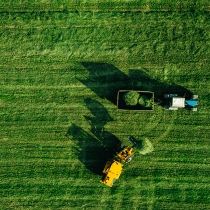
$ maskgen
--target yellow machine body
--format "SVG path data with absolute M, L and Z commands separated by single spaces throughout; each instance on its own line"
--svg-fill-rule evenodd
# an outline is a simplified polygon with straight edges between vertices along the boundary
M 125 147 L 125 148 L 118 153 L 117 153 L 116 157 L 123 161 L 123 162 L 127 162 L 128 159 L 133 155 L 134 155 L 135 152 L 134 152 L 133 148 Z
M 102 179 L 101 178 L 101 182 L 105 184 L 110 187 L 112 187 L 115 180 L 119 178 L 122 171 L 123 165 L 123 163 L 126 163 L 130 161 L 129 158 L 134 155 L 135 152 L 133 148 L 128 146 L 123 148 L 122 149 L 120 152 L 117 152 L 113 159 L 111 161 L 107 161 L 107 162 L 102 172 L 104 175 Z
M 115 180 L 119 178 L 120 174 L 121 174 L 123 165 L 119 162 L 114 160 L 112 161 L 107 161 L 107 162 L 103 171 L 104 175 L 104 176 L 101 181 L 103 183 L 111 187 L 112 187 L 113 184 Z

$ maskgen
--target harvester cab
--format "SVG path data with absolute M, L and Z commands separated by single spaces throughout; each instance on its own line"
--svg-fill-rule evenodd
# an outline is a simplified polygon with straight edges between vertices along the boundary
M 180 108 L 185 108 L 192 111 L 197 111 L 198 99 L 198 95 L 193 95 L 189 97 L 182 97 L 177 94 L 165 94 L 164 97 L 166 101 L 165 109 L 170 110 L 178 110 Z
M 125 146 L 122 142 L 119 146 L 118 144 L 117 150 L 112 160 L 108 161 L 107 162 L 102 172 L 103 174 L 103 178 L 102 176 L 101 182 L 105 184 L 110 187 L 112 187 L 115 180 L 119 178 L 123 168 L 123 164 L 125 163 L 129 163 L 132 159 L 134 155 L 135 151 L 135 148 L 137 144 L 137 140 L 132 136 L 128 139 L 129 145 L 127 146 Z
M 128 139 L 129 146 L 125 146 L 122 142 L 119 148 L 119 146 L 118 147 L 119 149 L 118 150 L 116 153 L 116 158 L 119 162 L 128 163 L 131 161 L 134 155 L 135 151 L 135 147 L 137 143 L 136 139 L 132 136 Z

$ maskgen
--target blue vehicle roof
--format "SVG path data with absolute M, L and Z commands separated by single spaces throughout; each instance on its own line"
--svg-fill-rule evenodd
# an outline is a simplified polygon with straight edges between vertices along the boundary
M 193 107 L 197 105 L 199 103 L 195 100 L 186 100 L 186 104 L 190 106 L 194 106 Z

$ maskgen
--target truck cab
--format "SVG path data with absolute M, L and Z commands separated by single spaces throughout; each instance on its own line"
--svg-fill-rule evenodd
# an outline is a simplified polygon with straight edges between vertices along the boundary
M 187 99 L 187 97 L 182 97 L 177 94 L 165 94 L 164 97 L 166 99 L 166 103 L 165 108 L 167 110 L 178 110 L 180 108 L 185 108 L 192 111 L 197 111 L 197 107 L 196 107 L 198 104 L 197 98 L 198 100 L 198 95 L 193 95 Z

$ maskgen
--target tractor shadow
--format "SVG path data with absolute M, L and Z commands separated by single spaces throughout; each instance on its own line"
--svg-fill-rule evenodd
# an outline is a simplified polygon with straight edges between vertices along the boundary
M 161 82 L 152 78 L 147 74 L 143 71 L 139 70 L 129 70 L 129 75 L 134 87 L 138 90 L 149 91 L 154 92 L 155 98 L 157 98 L 163 101 L 164 99 L 164 94 L 171 93 L 178 94 L 181 96 L 188 95 L 192 95 L 192 92 L 184 87 L 176 84 L 175 83 L 171 84 L 166 84 L 168 83 Z
M 111 102 L 116 105 L 117 103 L 117 92 L 120 90 L 134 90 L 151 91 L 155 93 L 155 97 L 163 101 L 164 94 L 169 93 L 176 93 L 182 96 L 185 94 L 193 94 L 189 90 L 181 86 L 174 83 L 172 84 L 167 84 L 163 82 L 156 80 L 152 78 L 147 74 L 145 72 L 146 69 L 142 70 L 137 70 L 133 69 L 129 70 L 129 75 L 127 75 L 111 64 L 104 63 L 84 62 L 82 64 L 89 72 L 89 78 L 85 80 L 77 79 L 93 91 L 102 98 L 105 98 Z
M 92 116 L 84 116 L 89 123 L 91 127 L 90 131 L 86 131 L 80 127 L 74 124 L 71 125 L 67 131 L 66 136 L 76 145 L 78 158 L 85 166 L 89 170 L 94 173 L 101 175 L 106 161 L 112 158 L 114 153 L 115 149 L 120 142 L 118 138 L 112 134 L 106 131 L 104 131 L 104 127 L 106 123 L 113 120 L 107 111 L 102 104 L 92 99 L 88 98 L 84 100 L 88 109 L 89 109 Z

